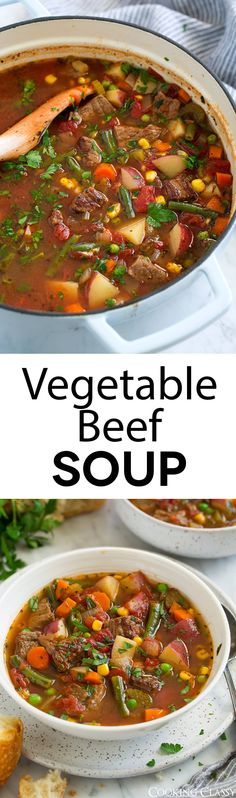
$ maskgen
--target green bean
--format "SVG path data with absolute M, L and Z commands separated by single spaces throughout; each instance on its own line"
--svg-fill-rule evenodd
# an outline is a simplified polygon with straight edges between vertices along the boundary
M 115 698 L 123 716 L 128 716 L 130 713 L 125 701 L 125 692 L 124 683 L 122 677 L 118 675 L 114 675 L 111 680 Z
M 117 147 L 115 139 L 112 130 L 106 130 L 101 133 L 101 137 L 106 147 L 106 149 L 109 155 L 115 155 L 116 153 Z
M 120 200 L 128 218 L 134 218 L 135 214 L 132 203 L 131 195 L 130 193 L 125 187 L 121 186 L 119 189 L 119 196 Z
M 82 618 L 81 614 L 77 608 L 75 611 L 74 607 L 70 612 L 67 618 L 67 624 L 70 630 L 73 631 L 74 627 L 79 627 L 81 632 L 85 628 L 86 628 L 87 631 L 87 627 L 84 627 L 81 629 L 81 622 Z
M 77 242 L 79 243 L 75 243 L 72 247 L 72 249 L 81 252 L 87 252 L 91 251 L 95 249 L 99 249 L 99 245 L 93 242 L 82 242 L 84 243 Z
M 211 217 L 215 218 L 218 214 L 216 212 L 209 208 L 204 207 L 185 202 L 181 202 L 173 200 L 168 201 L 168 207 L 173 210 L 180 211 L 184 211 L 192 213 L 196 213 L 201 215 L 205 217 Z
M 76 159 L 70 156 L 67 156 L 66 161 L 67 159 L 68 166 L 79 176 L 81 176 L 81 168 L 79 164 Z
M 161 619 L 161 606 L 160 602 L 151 602 L 150 605 L 149 613 L 145 630 L 145 637 L 154 637 L 160 625 Z
M 23 675 L 25 675 L 31 682 L 43 687 L 48 688 L 52 686 L 53 686 L 55 680 L 47 677 L 33 670 L 31 667 L 27 666 L 23 671 Z
M 51 605 L 51 607 L 54 609 L 56 607 L 58 603 L 55 595 L 55 591 L 53 587 L 50 584 L 47 588 L 47 596 Z
M 21 660 L 19 656 L 17 655 L 12 655 L 10 659 L 10 662 L 13 667 L 19 667 Z
M 185 133 L 185 139 L 189 141 L 191 141 L 194 139 L 196 132 L 196 126 L 195 122 L 191 122 L 187 125 Z
M 60 248 L 51 265 L 48 269 L 46 273 L 48 277 L 54 277 L 56 274 L 61 260 L 67 256 L 67 255 L 73 247 L 79 240 L 80 235 L 73 235 L 65 242 L 64 246 Z

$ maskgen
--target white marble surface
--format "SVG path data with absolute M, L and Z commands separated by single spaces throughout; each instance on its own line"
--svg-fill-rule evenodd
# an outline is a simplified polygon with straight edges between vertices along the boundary
M 225 755 L 228 745 L 236 747 L 236 732 L 232 730 L 227 743 L 220 740 L 208 748 L 198 757 L 185 763 L 179 768 L 170 766 L 170 770 L 156 774 L 149 773 L 144 777 L 103 781 L 73 777 L 69 779 L 68 796 L 75 789 L 74 798 L 117 798 L 150 798 L 155 795 L 152 789 L 166 792 L 185 783 L 199 769 L 199 761 L 204 764 L 217 761 Z M 69 521 L 57 530 L 50 546 L 45 546 L 43 550 L 28 552 L 24 556 L 28 563 L 33 563 L 39 557 L 52 555 L 73 548 L 101 545 L 116 545 L 142 548 L 142 542 L 127 529 L 118 518 L 113 501 L 109 501 L 101 510 L 91 515 L 85 515 Z M 220 560 L 184 560 L 189 564 L 199 569 L 212 579 L 236 601 L 236 557 Z M 16 798 L 19 778 L 24 773 L 29 773 L 36 778 L 45 773 L 44 769 L 29 762 L 22 758 L 21 762 L 9 782 L 3 789 L 2 795 L 6 798 Z

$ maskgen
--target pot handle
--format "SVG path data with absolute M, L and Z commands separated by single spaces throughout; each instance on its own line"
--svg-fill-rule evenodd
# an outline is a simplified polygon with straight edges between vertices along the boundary
M 91 332 L 101 344 L 102 352 L 123 354 L 141 354 L 153 351 L 160 352 L 172 346 L 205 328 L 223 314 L 231 304 L 232 298 L 231 291 L 218 265 L 216 258 L 212 254 L 211 261 L 207 267 L 201 266 L 197 271 L 198 277 L 203 276 L 208 284 L 208 300 L 199 308 L 185 317 L 178 321 L 162 329 L 154 330 L 139 338 L 126 338 L 116 327 L 117 315 L 110 312 L 99 316 L 87 316 L 86 323 Z M 130 316 L 129 325 L 129 335 L 132 328 L 132 319 Z M 147 313 L 147 325 L 148 323 L 148 311 Z M 156 316 L 154 314 L 154 325 Z

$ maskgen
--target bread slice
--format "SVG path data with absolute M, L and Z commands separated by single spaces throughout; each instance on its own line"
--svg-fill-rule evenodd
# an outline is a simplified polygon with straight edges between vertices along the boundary
M 77 500 L 57 500 L 57 510 L 62 514 L 64 518 L 68 518 L 84 513 L 92 512 L 99 508 L 104 504 L 104 500 L 86 499 L 81 499 Z
M 67 785 L 67 780 L 62 778 L 59 771 L 50 771 L 46 777 L 35 781 L 29 776 L 25 776 L 20 779 L 18 798 L 64 798 Z
M 4 784 L 13 772 L 17 764 L 21 754 L 22 749 L 23 731 L 23 725 L 20 719 L 8 716 L 0 715 L 0 787 Z

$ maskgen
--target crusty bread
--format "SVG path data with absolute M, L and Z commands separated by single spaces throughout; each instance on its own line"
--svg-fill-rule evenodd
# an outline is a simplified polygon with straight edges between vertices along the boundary
M 0 715 L 0 787 L 5 783 L 12 773 L 16 766 L 20 757 L 22 749 L 23 729 L 23 723 L 17 718 Z
M 57 505 L 57 510 L 62 514 L 64 518 L 72 517 L 80 514 L 85 513 L 91 512 L 99 508 L 104 502 L 104 500 L 86 499 L 81 499 L 77 500 L 58 500 Z
M 18 798 L 64 798 L 67 785 L 67 780 L 62 778 L 59 771 L 50 772 L 45 777 L 35 781 L 29 776 L 25 776 L 20 779 Z

